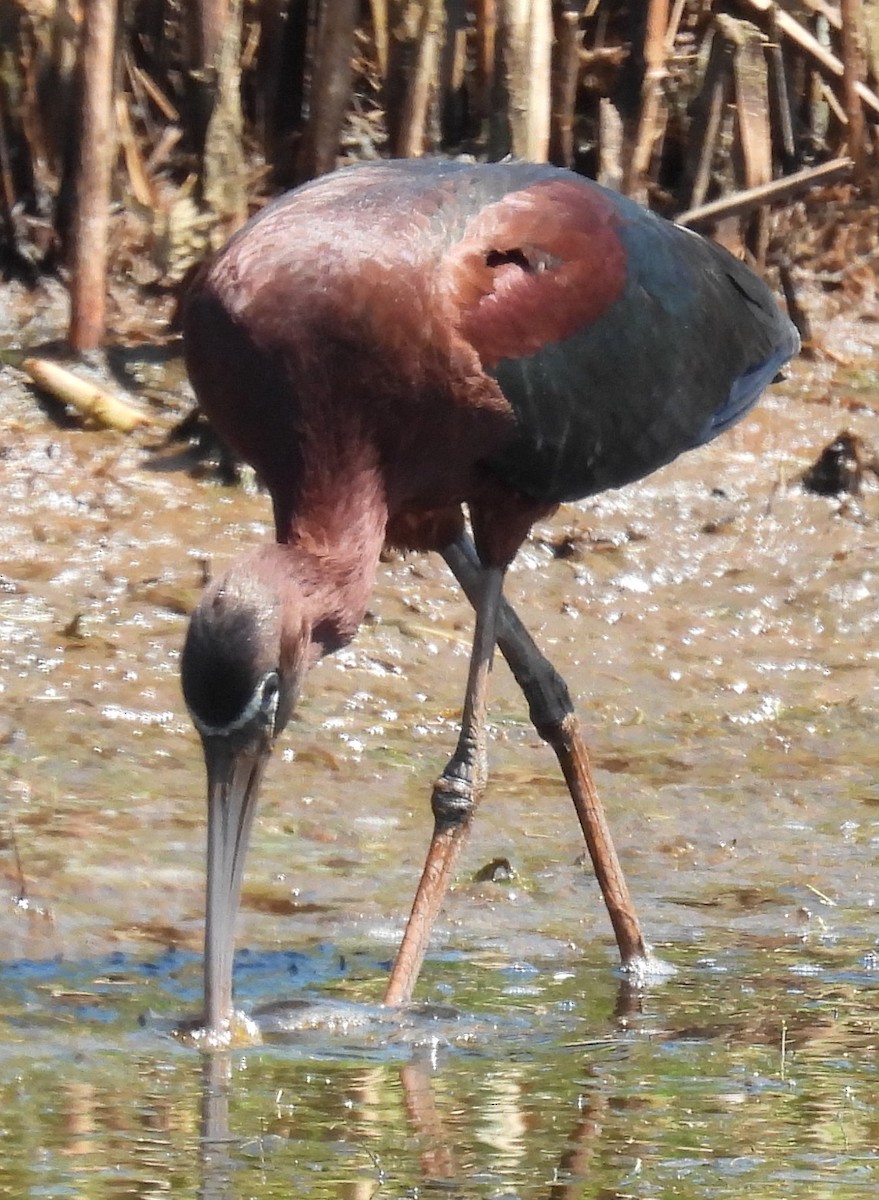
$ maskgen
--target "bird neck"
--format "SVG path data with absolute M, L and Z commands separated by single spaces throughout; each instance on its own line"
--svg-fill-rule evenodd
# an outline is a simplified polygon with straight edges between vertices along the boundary
M 255 555 L 257 573 L 271 578 L 278 593 L 286 638 L 307 639 L 306 666 L 348 644 L 356 634 L 366 610 L 384 540 L 385 517 L 377 513 L 371 522 L 361 518 L 341 530 L 303 527 L 291 531 L 290 541 L 263 546 Z
M 354 637 L 365 612 L 385 537 L 388 513 L 381 472 L 369 440 L 350 436 L 329 455 L 324 451 L 308 456 L 309 470 L 301 472 L 297 489 L 273 489 L 277 545 L 264 551 L 277 563 L 274 568 L 290 595 L 284 611 L 300 610 L 311 631 L 312 661 L 345 645 Z

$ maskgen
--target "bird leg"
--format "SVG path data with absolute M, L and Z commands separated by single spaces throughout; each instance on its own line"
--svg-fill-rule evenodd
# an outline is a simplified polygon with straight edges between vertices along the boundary
M 474 639 L 464 703 L 461 730 L 456 750 L 434 787 L 431 800 L 434 817 L 434 831 L 406 929 L 392 969 L 384 1000 L 387 1005 L 401 1004 L 409 1000 L 426 952 L 431 931 L 449 884 L 454 866 L 468 835 L 473 815 L 487 780 L 486 720 L 488 684 L 496 640 L 498 612 L 502 599 L 504 568 L 479 568 L 479 579 L 474 579 L 470 597 L 476 612 Z
M 644 939 L 593 778 L 588 755 L 568 689 L 563 679 L 540 651 L 513 609 L 501 596 L 497 621 L 497 643 L 528 702 L 530 717 L 538 734 L 554 749 L 571 795 L 615 934 L 623 966 L 627 970 L 638 970 L 650 961 L 650 950 Z M 463 534 L 443 550 L 443 557 L 473 605 L 479 602 L 485 571 L 470 540 Z

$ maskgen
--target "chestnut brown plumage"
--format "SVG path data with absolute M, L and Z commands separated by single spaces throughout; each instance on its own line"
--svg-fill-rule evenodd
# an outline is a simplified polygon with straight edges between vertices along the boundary
M 181 662 L 185 700 L 202 739 L 208 775 L 208 884 L 205 967 L 205 1025 L 220 1033 L 231 1017 L 233 930 L 249 833 L 263 768 L 311 663 L 353 639 L 366 607 L 383 543 L 441 552 L 476 609 L 474 643 L 457 749 L 433 791 L 434 833 L 410 918 L 386 991 L 388 1004 L 408 1000 L 425 953 L 429 934 L 486 777 L 485 696 L 494 647 L 499 644 L 528 700 L 532 721 L 559 756 L 608 907 L 625 967 L 641 963 L 648 954 L 599 804 L 567 689 L 502 597 L 503 575 L 533 523 L 559 504 L 637 479 L 716 435 L 744 414 L 798 346 L 797 334 L 763 283 L 725 251 L 581 177 L 543 165 L 381 162 L 340 171 L 280 198 L 239 232 L 201 275 L 188 300 L 184 324 L 187 365 L 199 402 L 223 439 L 254 466 L 272 497 L 276 542 L 254 551 L 208 588 L 191 621 Z M 469 512 L 473 543 L 465 532 L 463 504 Z

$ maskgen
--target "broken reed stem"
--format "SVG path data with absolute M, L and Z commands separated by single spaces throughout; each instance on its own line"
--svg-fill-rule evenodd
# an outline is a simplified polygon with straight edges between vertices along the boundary
M 843 78 L 845 71 L 842 61 L 822 44 L 788 12 L 780 8 L 774 0 L 742 0 L 753 9 L 770 17 L 773 21 L 778 32 L 791 40 L 813 60 L 821 70 L 837 78 Z M 873 113 L 879 113 L 879 97 L 864 83 L 862 78 L 855 78 L 854 87 L 863 104 L 867 106 Z
M 844 157 L 813 167 L 804 169 L 794 174 L 687 210 L 675 218 L 677 224 L 695 228 L 713 223 L 727 217 L 745 215 L 766 204 L 788 201 L 797 194 L 812 187 L 823 186 L 847 177 L 853 171 L 851 158 Z
M 96 385 L 80 378 L 54 361 L 29 357 L 21 362 L 20 367 L 40 389 L 55 397 L 59 401 L 72 407 L 88 420 L 102 426 L 128 433 L 149 421 L 148 416 Z

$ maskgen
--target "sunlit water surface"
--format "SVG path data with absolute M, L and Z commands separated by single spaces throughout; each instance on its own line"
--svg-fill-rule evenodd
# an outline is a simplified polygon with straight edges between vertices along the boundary
M 438 560 L 415 557 L 383 565 L 369 617 L 354 645 L 315 670 L 268 779 L 248 864 L 236 962 L 237 1002 L 260 1029 L 261 1045 L 205 1056 L 176 1030 L 199 1011 L 204 821 L 201 755 L 178 694 L 179 644 L 204 575 L 270 534 L 266 498 L 197 478 L 185 453 L 57 423 L 24 390 L 5 393 L 0 634 L 0 1194 L 12 1197 L 561 1197 L 841 1197 L 874 1195 L 879 1181 L 876 858 L 879 818 L 877 713 L 879 491 L 871 484 L 850 504 L 805 494 L 795 479 L 824 445 L 846 426 L 878 443 L 872 326 L 840 325 L 826 332 L 839 360 L 797 364 L 790 381 L 730 435 L 635 487 L 568 508 L 536 531 L 510 574 L 508 594 L 576 693 L 617 845 L 647 933 L 676 975 L 639 991 L 618 976 L 612 938 L 551 753 L 538 742 L 502 663 L 493 679 L 493 777 L 425 966 L 415 1008 L 395 1016 L 378 1005 L 429 837 L 429 785 L 453 747 L 471 631 L 469 612 Z M 173 363 L 129 360 L 160 425 L 186 406 Z M 478 869 L 500 857 L 514 874 L 476 882 Z

